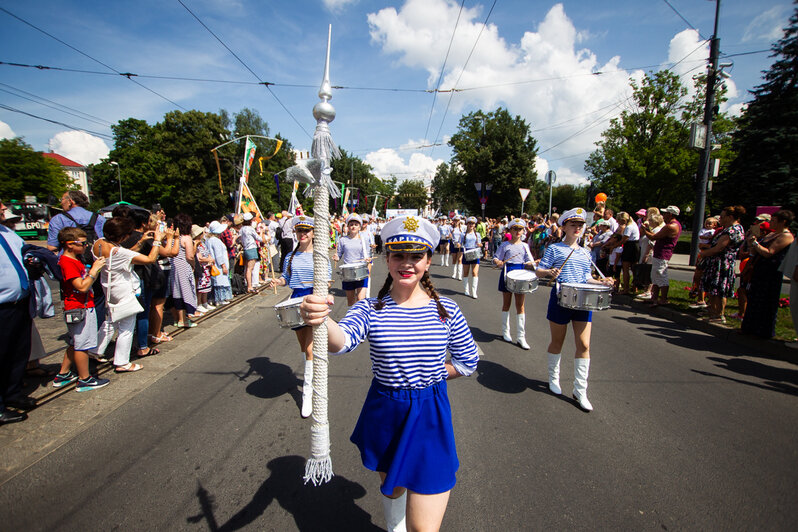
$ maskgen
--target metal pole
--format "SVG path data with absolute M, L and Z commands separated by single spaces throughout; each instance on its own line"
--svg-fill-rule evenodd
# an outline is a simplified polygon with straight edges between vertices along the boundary
M 703 224 L 705 212 L 706 193 L 712 146 L 712 125 L 715 90 L 715 85 L 718 67 L 719 41 L 718 35 L 718 23 L 720 4 L 720 0 L 716 0 L 716 10 L 713 36 L 710 43 L 710 65 L 708 70 L 704 119 L 706 127 L 706 136 L 705 146 L 700 155 L 696 189 L 696 203 L 693 221 L 693 228 L 689 264 L 695 266 L 698 252 L 698 233 Z
M 552 184 L 551 180 L 549 181 L 550 191 L 549 200 L 548 217 L 549 221 L 551 219 L 552 209 Z

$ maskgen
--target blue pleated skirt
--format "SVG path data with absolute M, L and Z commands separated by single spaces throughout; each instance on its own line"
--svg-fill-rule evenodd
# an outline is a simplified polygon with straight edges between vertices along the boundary
M 459 466 L 455 445 L 451 411 L 445 379 L 419 391 L 387 387 L 373 380 L 357 423 L 350 440 L 359 448 L 363 465 L 370 470 L 387 474 L 381 490 L 384 495 L 391 495 L 396 487 L 403 487 L 420 494 L 434 494 L 446 492 L 454 487 Z

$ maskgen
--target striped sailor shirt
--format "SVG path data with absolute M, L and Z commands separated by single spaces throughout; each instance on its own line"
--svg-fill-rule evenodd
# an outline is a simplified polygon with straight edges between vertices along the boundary
M 313 259 L 313 252 L 292 252 L 287 255 L 284 261 L 282 276 L 286 281 L 287 285 L 292 289 L 311 288 L 314 282 Z M 328 276 L 326 280 L 330 279 L 332 274 L 331 267 L 328 260 Z M 291 273 L 289 278 L 288 269 L 289 261 L 291 264 Z
M 577 247 L 573 254 L 565 265 L 557 279 L 561 283 L 586 283 L 591 277 L 591 268 L 590 255 L 588 251 L 581 247 Z M 542 269 L 560 268 L 573 249 L 566 244 L 561 242 L 547 247 L 543 257 L 537 267 Z
M 374 308 L 377 298 L 361 300 L 351 307 L 339 324 L 346 338 L 345 345 L 340 353 L 352 351 L 364 340 L 369 340 L 373 374 L 379 383 L 390 387 L 406 389 L 422 389 L 446 379 L 448 374 L 445 366 L 447 349 L 451 356 L 451 361 L 458 373 L 467 376 L 473 373 L 477 367 L 478 355 L 477 347 L 467 323 L 456 303 L 448 298 L 439 298 L 450 315 L 444 321 L 440 318 L 435 300 L 431 299 L 424 308 L 406 308 L 398 306 L 389 295 L 385 295 L 385 307 L 379 311 Z

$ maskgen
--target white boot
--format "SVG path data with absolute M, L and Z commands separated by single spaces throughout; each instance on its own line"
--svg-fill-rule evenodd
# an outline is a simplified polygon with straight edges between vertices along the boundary
M 370 298 L 371 296 L 371 284 L 370 279 L 367 288 L 366 286 L 365 296 L 366 298 Z
M 462 280 L 463 278 L 463 265 L 460 261 L 460 263 L 458 263 L 457 280 Z
M 530 348 L 526 340 L 525 335 L 525 314 L 517 314 L 517 343 L 522 349 L 529 350 Z
M 467 297 L 471 295 L 470 290 L 470 277 L 466 276 L 463 280 L 464 288 L 464 293 Z
M 453 266 L 453 273 L 451 277 L 451 278 L 456 279 L 457 279 L 459 263 L 455 262 Z
M 443 266 L 445 265 L 445 255 L 446 254 L 442 253 L 440 255 L 440 265 Z
M 477 292 L 479 278 L 475 276 L 473 278 L 472 276 L 471 291 L 471 297 L 475 299 L 479 298 L 478 297 Z
M 512 338 L 510 332 L 510 311 L 502 311 L 502 316 L 503 330 L 502 328 L 503 339 L 508 342 L 512 342 Z
M 313 369 L 313 360 L 305 360 L 304 378 L 302 395 L 301 416 L 305 418 L 309 417 L 312 413 L 312 391 Z
M 407 490 L 401 496 L 395 499 L 387 498 L 383 494 L 382 499 L 386 522 L 386 527 L 388 532 L 407 532 L 405 519 L 406 513 Z
M 554 394 L 561 395 L 562 391 L 559 382 L 560 363 L 561 355 L 557 354 L 548 353 L 548 368 L 549 390 Z
M 592 404 L 588 401 L 586 390 L 589 371 L 590 359 L 588 358 L 576 358 L 574 361 L 574 371 L 575 375 L 574 380 L 574 385 L 573 396 L 578 402 L 580 407 L 584 410 L 588 412 L 593 410 Z

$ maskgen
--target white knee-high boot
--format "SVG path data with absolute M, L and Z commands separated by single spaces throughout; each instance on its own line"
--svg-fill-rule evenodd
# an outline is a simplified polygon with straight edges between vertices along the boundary
M 453 272 L 451 278 L 456 279 L 457 279 L 459 263 L 458 262 L 454 262 L 453 267 Z
M 578 402 L 580 407 L 587 412 L 594 410 L 590 402 L 587 397 L 587 383 L 589 371 L 590 359 L 588 358 L 576 358 L 574 361 L 574 385 L 573 396 Z
M 561 354 L 556 354 L 548 353 L 548 370 L 549 388 L 551 392 L 559 396 L 562 392 L 559 381 Z
M 525 314 L 517 314 L 517 343 L 522 349 L 529 350 L 530 348 L 526 340 L 525 335 Z
M 445 255 L 445 266 L 449 266 L 450 264 L 450 253 L 447 252 Z
M 301 411 L 301 417 L 306 418 L 312 414 L 312 391 L 313 369 L 313 360 L 305 360 Z
M 383 495 L 382 499 L 386 522 L 386 527 L 389 532 L 406 532 L 406 521 L 405 523 L 406 512 L 407 490 L 401 496 L 395 499 L 388 498 Z
M 458 266 L 457 274 L 457 278 L 458 280 L 462 280 L 463 278 L 463 266 L 462 262 L 459 262 L 457 266 Z
M 440 253 L 440 265 L 443 266 L 445 265 L 445 255 L 444 253 Z
M 479 278 L 477 276 L 473 276 L 472 278 L 471 287 L 471 297 L 475 299 L 479 298 L 478 297 L 477 292 Z
M 467 276 L 463 278 L 464 289 L 464 293 L 467 297 L 471 295 L 470 290 L 470 280 L 469 276 Z
M 512 338 L 510 332 L 510 311 L 502 311 L 502 316 L 503 330 L 502 328 L 503 339 L 508 342 L 512 342 Z

